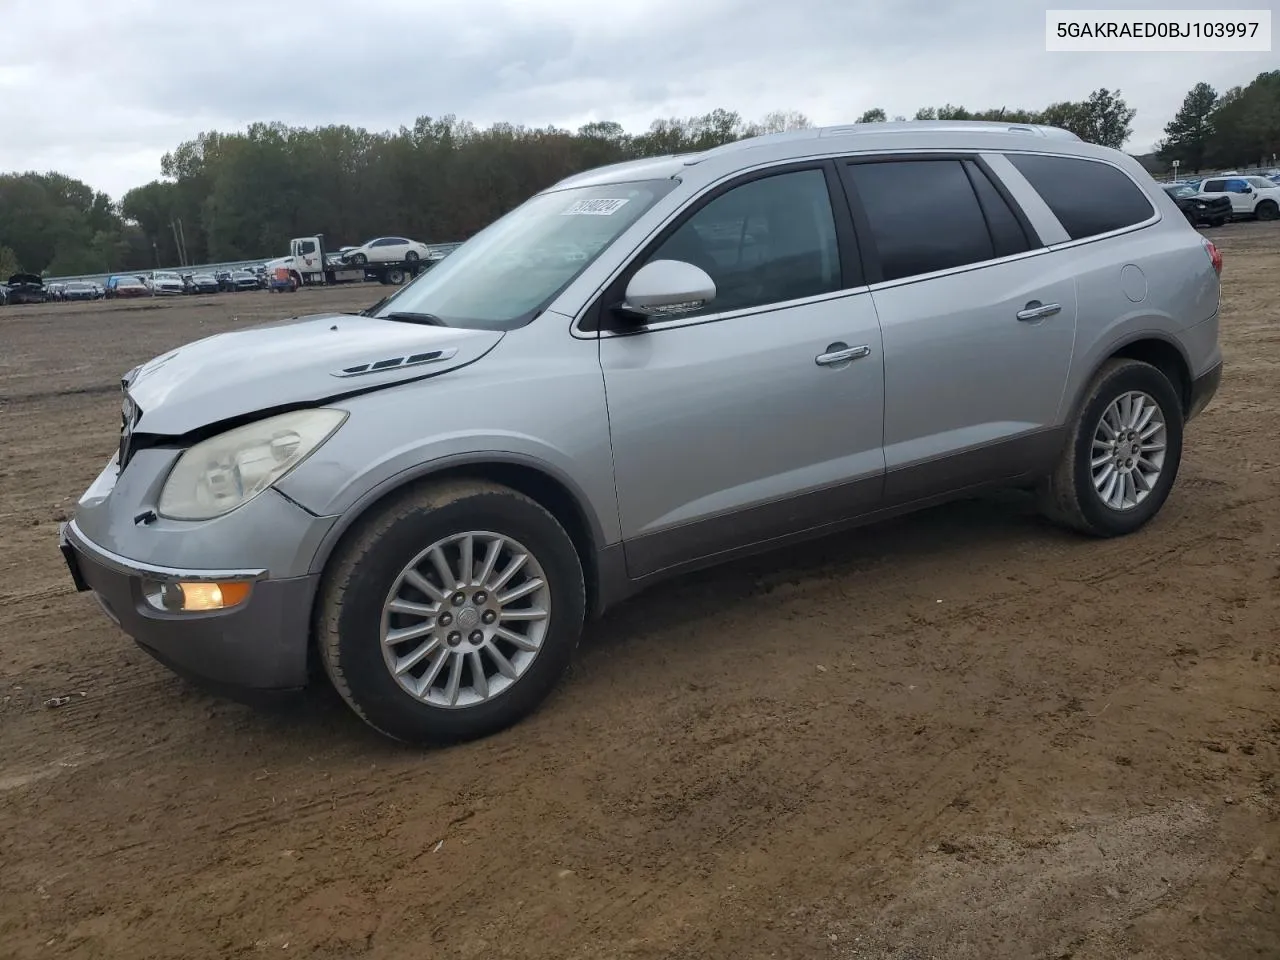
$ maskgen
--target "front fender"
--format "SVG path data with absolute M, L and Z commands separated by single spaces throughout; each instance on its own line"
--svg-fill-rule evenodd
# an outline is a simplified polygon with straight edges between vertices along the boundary
M 482 361 L 436 379 L 393 387 L 332 405 L 349 411 L 349 419 L 330 440 L 275 486 L 280 492 L 318 516 L 337 517 L 343 527 L 384 495 L 420 477 L 456 466 L 501 463 L 534 468 L 554 479 L 575 496 L 601 547 L 620 539 L 603 381 L 593 341 L 576 340 L 559 331 L 553 349 L 546 349 L 545 338 L 510 335 Z

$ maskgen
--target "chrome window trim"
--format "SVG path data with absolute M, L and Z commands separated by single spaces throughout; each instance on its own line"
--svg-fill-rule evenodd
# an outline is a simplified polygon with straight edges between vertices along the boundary
M 599 332 L 599 338 L 628 337 L 643 333 L 658 333 L 665 330 L 681 328 L 708 323 L 727 321 L 866 294 L 872 289 L 866 284 L 853 288 L 848 288 L 810 296 L 716 313 L 635 323 L 634 329 L 621 331 L 605 330 Z

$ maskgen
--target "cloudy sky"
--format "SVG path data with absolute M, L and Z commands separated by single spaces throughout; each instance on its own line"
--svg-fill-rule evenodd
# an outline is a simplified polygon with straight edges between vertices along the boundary
M 637 132 L 656 117 L 698 114 L 721 105 L 754 120 L 774 109 L 799 109 L 817 123 L 848 122 L 875 105 L 910 117 L 919 106 L 952 103 L 975 109 L 1002 105 L 1035 108 L 1057 100 L 1081 99 L 1097 87 L 1117 88 L 1138 112 L 1128 150 L 1147 151 L 1194 82 L 1204 80 L 1221 91 L 1280 65 L 1277 53 L 1095 54 L 1045 52 L 1044 6 L 1022 0 L 892 0 L 611 0 L 244 0 L 0 0 L 6 39 L 0 65 L 0 171 L 58 169 L 114 196 L 158 176 L 161 154 L 204 129 L 232 130 L 261 119 L 308 125 L 342 122 L 377 130 L 394 129 L 420 115 L 454 114 L 482 126 L 496 121 L 574 127 L 591 120 L 612 119 Z M 1216 5 L 1205 0 L 1180 7 L 1276 7 L 1278 0 Z M 1055 8 L 1104 6 L 1094 3 L 1054 2 Z

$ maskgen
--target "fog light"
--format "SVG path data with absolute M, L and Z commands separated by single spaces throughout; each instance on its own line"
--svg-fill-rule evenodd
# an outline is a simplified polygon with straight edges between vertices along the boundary
M 173 581 L 155 585 L 146 592 L 148 601 L 156 608 L 170 612 L 204 612 L 232 608 L 244 602 L 251 590 L 251 584 L 244 581 L 216 582 L 204 581 Z

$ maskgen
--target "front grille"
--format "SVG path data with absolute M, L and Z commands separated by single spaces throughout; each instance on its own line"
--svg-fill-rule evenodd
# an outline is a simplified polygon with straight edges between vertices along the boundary
M 134 428 L 140 415 L 140 411 L 128 393 L 128 380 L 121 380 L 122 391 L 121 412 L 122 416 L 118 456 L 120 470 L 124 469 L 127 464 L 132 452 L 132 442 Z

